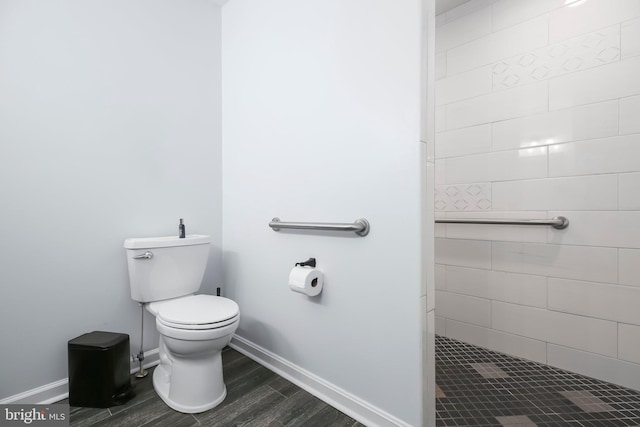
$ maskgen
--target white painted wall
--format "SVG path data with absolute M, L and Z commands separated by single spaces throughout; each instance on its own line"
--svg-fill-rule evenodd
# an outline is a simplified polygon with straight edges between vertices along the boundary
M 183 2 L 164 0 L 54 1 L 0 0 L 0 251 L 0 322 L 2 326 L 0 353 L 0 399 L 67 377 L 66 340 L 94 329 L 130 333 L 133 352 L 139 346 L 139 308 L 130 298 L 126 263 L 122 244 L 125 237 L 170 235 L 177 232 L 178 217 L 185 217 L 187 232 L 212 234 L 213 244 L 204 290 L 210 292 L 221 282 L 220 7 L 206 0 Z M 145 349 L 158 347 L 154 323 L 148 322 Z
M 488 217 L 549 218 L 562 214 L 570 219 L 570 227 L 563 231 L 525 227 L 450 225 L 437 227 L 436 257 L 437 267 L 436 327 L 440 334 L 585 374 L 640 390 L 640 319 L 637 308 L 640 301 L 640 246 L 638 190 L 640 186 L 640 129 L 637 124 L 640 111 L 640 47 L 640 0 L 589 0 L 566 6 L 564 0 L 517 2 L 510 0 L 474 0 L 439 17 L 436 38 L 438 53 L 436 164 L 436 214 L 449 217 Z
M 420 298 L 421 294 L 420 207 L 420 85 L 420 1 L 316 0 L 302 2 L 295 0 L 234 0 L 223 7 L 223 194 L 225 290 L 239 304 L 242 315 L 237 335 L 352 395 L 407 425 L 420 425 L 421 397 Z M 344 233 L 273 231 L 266 225 L 275 216 L 292 221 L 349 222 L 364 216 L 371 222 L 371 232 L 366 238 Z M 327 281 L 321 297 L 311 298 L 288 291 L 287 278 L 295 262 L 314 256 Z

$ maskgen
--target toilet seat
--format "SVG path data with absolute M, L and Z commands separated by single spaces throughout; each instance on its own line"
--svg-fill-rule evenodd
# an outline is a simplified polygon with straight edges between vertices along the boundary
M 149 308 L 151 312 L 155 314 L 157 323 L 169 328 L 187 330 L 209 330 L 221 328 L 232 324 L 238 321 L 239 315 L 239 306 L 233 301 L 226 298 L 208 295 L 193 295 L 185 297 L 151 303 Z
M 238 316 L 234 317 L 221 322 L 210 323 L 197 325 L 184 324 L 174 323 L 166 321 L 159 317 L 156 318 L 158 323 L 170 328 L 190 330 L 208 330 L 221 328 L 234 323 L 238 320 Z

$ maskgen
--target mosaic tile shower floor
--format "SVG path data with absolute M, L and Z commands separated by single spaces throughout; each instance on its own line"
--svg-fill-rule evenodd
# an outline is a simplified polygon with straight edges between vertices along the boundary
M 626 426 L 640 426 L 640 393 L 632 390 L 570 372 L 499 353 L 443 337 L 436 336 L 436 426 L 515 426 L 522 427 L 545 426 L 601 426 L 605 427 Z

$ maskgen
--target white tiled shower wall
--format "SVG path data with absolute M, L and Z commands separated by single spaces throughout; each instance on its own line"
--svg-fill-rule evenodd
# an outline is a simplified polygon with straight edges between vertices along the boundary
M 473 0 L 438 17 L 436 35 L 436 184 L 435 207 L 437 217 L 550 218 L 561 214 L 569 218 L 570 226 L 565 230 L 531 227 L 467 225 L 436 225 L 436 332 L 446 336 L 640 389 L 640 0 Z

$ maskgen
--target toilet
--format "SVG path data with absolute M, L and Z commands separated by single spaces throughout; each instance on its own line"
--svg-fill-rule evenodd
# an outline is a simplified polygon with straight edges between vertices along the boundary
M 210 245 L 210 237 L 205 235 L 189 235 L 184 238 L 172 237 L 138 238 L 125 239 L 124 246 L 126 250 L 132 299 L 145 304 L 145 308 L 155 316 L 157 329 L 160 335 L 159 350 L 160 363 L 153 372 L 153 385 L 156 392 L 169 407 L 184 413 L 200 413 L 215 407 L 226 398 L 226 389 L 223 379 L 221 351 L 229 343 L 239 324 L 239 306 L 233 301 L 226 298 L 208 295 L 196 294 L 201 285 L 207 263 Z

